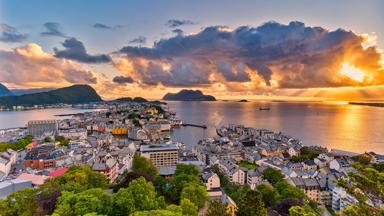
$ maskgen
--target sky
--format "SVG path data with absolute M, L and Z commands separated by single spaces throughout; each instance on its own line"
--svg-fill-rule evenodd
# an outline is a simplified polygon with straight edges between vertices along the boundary
M 182 89 L 198 89 L 222 99 L 297 98 L 309 99 L 314 98 L 354 100 L 384 100 L 384 59 L 382 51 L 384 47 L 384 0 L 324 0 L 320 1 L 298 0 L 251 1 L 209 0 L 186 1 L 174 0 L 139 1 L 71 0 L 61 1 L 29 0 L 0 0 L 0 82 L 11 88 L 55 88 L 77 84 L 88 84 L 94 87 L 103 98 L 108 99 L 126 96 L 140 96 L 152 99 L 158 99 L 168 92 L 176 92 Z

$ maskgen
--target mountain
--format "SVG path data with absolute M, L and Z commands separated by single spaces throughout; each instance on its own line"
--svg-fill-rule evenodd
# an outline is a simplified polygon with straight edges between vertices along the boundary
M 149 101 L 141 97 L 136 97 L 132 99 L 131 97 L 121 97 L 123 98 L 119 98 L 113 101 L 116 102 L 136 102 L 138 103 L 147 102 Z
M 72 86 L 58 89 L 46 92 L 30 94 L 18 96 L 10 96 L 1 98 L 0 105 L 7 106 L 25 105 L 28 106 L 36 105 L 53 104 L 61 103 L 70 104 L 84 103 L 93 102 L 97 102 L 102 101 L 101 97 L 99 96 L 93 88 L 88 85 L 74 85 Z
M 163 98 L 163 100 L 172 101 L 216 101 L 215 97 L 214 97 L 210 95 L 205 95 L 199 90 L 188 90 L 184 89 L 176 93 L 167 93 Z
M 0 83 L 0 97 L 8 96 L 12 96 L 13 94 L 7 87 Z
M 18 96 L 28 94 L 32 94 L 36 93 L 47 92 L 53 90 L 55 90 L 55 88 L 33 88 L 31 89 L 10 89 L 10 90 L 13 94 L 14 96 Z

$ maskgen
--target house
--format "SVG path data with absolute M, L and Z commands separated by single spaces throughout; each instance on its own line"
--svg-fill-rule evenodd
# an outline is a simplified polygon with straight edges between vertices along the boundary
M 230 159 L 225 159 L 223 160 L 219 160 L 218 165 L 220 170 L 228 177 L 231 182 L 243 185 L 246 183 L 246 172 L 247 170 L 238 166 L 234 160 Z
M 314 160 L 307 160 L 303 162 L 303 166 L 304 170 L 317 170 L 317 167 L 318 169 L 316 162 L 315 164 Z
M 333 169 L 339 171 L 343 168 L 349 167 L 351 164 L 352 163 L 350 159 L 346 157 L 339 157 L 341 158 L 336 158 L 331 161 L 330 161 L 329 165 L 330 169 Z
M 43 144 L 45 145 L 41 145 L 33 147 L 30 151 L 28 151 L 24 159 L 24 167 L 27 168 L 32 168 L 40 170 L 43 169 L 50 168 L 54 168 L 58 166 L 65 159 L 65 155 L 63 151 L 59 149 L 56 149 L 54 145 L 50 144 Z
M 17 152 L 11 149 L 7 149 L 7 150 L 1 153 L 0 154 L 0 173 L 4 173 L 2 174 L 4 175 L 0 176 L 0 181 L 5 178 L 7 177 L 11 170 L 12 165 L 16 163 L 17 157 Z
M 348 193 L 341 187 L 336 186 L 332 191 L 332 209 L 339 211 L 343 211 L 346 207 L 353 204 L 358 203 L 358 200 L 354 197 Z
M 201 178 L 202 178 L 202 182 L 206 185 L 208 194 L 211 198 L 212 199 L 220 199 L 222 195 L 222 192 L 220 186 L 220 179 L 218 175 L 211 170 L 210 169 L 206 169 L 204 170 L 203 170 Z
M 118 176 L 119 172 L 119 168 L 118 164 L 116 160 L 112 158 L 108 158 L 110 159 L 102 160 L 99 162 L 95 162 L 92 167 L 92 170 L 95 171 L 99 172 L 105 175 L 110 183 L 113 183 L 116 179 Z
M 254 169 L 252 170 L 248 170 L 247 175 L 247 183 L 253 191 L 258 185 L 259 185 L 263 182 L 262 173 L 260 170 L 261 169 Z

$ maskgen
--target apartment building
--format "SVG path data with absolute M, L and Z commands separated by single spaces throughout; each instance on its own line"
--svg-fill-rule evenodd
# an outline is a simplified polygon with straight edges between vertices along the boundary
M 155 145 L 141 145 L 140 148 L 141 156 L 142 156 L 152 161 L 152 162 L 157 168 L 167 166 L 176 166 L 178 161 L 179 156 L 178 153 L 179 147 L 175 144 L 157 144 Z
M 58 122 L 55 120 L 36 120 L 32 121 L 29 121 L 28 124 L 28 133 L 34 137 L 40 137 L 51 136 L 56 135 L 56 134 L 58 131 Z

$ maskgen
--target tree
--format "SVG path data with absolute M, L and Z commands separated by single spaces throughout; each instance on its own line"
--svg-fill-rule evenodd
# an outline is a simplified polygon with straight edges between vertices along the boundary
M 190 183 L 192 184 L 189 184 L 183 188 L 181 194 L 180 199 L 187 199 L 194 203 L 198 208 L 202 208 L 207 200 L 208 200 L 208 194 L 206 190 L 206 187 L 195 183 Z
M 307 199 L 307 198 L 303 191 L 288 183 L 284 181 L 280 181 L 274 185 L 276 189 L 279 193 L 279 199 L 285 199 L 290 198 L 294 199 L 303 200 Z
M 50 142 L 54 141 L 51 139 L 52 138 L 48 136 L 44 138 L 44 142 L 47 142 L 45 143 Z
M 263 201 L 266 207 L 271 207 L 275 205 L 278 198 L 278 194 L 275 188 L 268 184 L 259 184 L 261 185 L 257 186 L 257 190 L 262 194 Z
M 267 215 L 267 210 L 264 206 L 261 193 L 259 191 L 255 190 L 249 190 L 245 195 L 245 196 L 241 198 L 240 202 L 238 203 L 238 207 L 237 214 L 235 215 L 242 216 L 263 216 Z
M 174 212 L 167 210 L 154 210 L 150 211 L 138 211 L 131 215 L 134 216 L 183 216 L 183 214 L 179 212 Z
M 176 170 L 174 174 L 175 175 L 184 174 L 194 176 L 199 176 L 200 171 L 199 170 L 195 165 L 191 164 L 177 164 Z
M 156 193 L 155 188 L 152 184 L 148 182 L 142 177 L 139 178 L 134 180 L 130 183 L 128 189 L 127 187 L 128 192 L 132 195 L 134 205 L 136 210 L 141 211 L 152 210 L 165 206 L 164 199 L 161 197 L 156 197 Z
M 133 159 L 132 166 L 132 171 L 135 172 L 142 173 L 146 173 L 152 176 L 152 177 L 156 177 L 157 175 L 157 169 L 149 159 L 136 155 L 135 155 Z
M 227 211 L 226 205 L 223 204 L 219 201 L 215 201 L 217 200 L 210 202 L 208 209 L 207 216 L 230 216 L 230 215 Z
M 315 212 L 311 209 L 307 207 L 296 206 L 292 206 L 289 210 L 289 215 L 292 216 L 317 216 L 316 212 Z
M 287 198 L 289 199 L 284 199 L 279 202 L 274 209 L 281 215 L 286 216 L 287 216 L 291 213 L 289 211 L 292 206 L 302 206 L 304 205 L 303 201 L 297 199 Z
M 106 214 L 111 214 L 112 210 L 111 206 L 112 202 L 111 197 L 107 194 L 100 188 L 94 188 L 82 192 L 77 194 L 70 192 L 64 191 L 59 198 L 57 203 L 57 207 L 55 211 L 56 214 L 61 215 L 75 216 L 76 215 L 84 215 L 88 213 L 94 213 L 108 215 Z
M 14 192 L 7 196 L 6 201 L 6 205 L 8 209 L 8 213 L 11 215 L 17 215 L 30 216 L 37 215 L 38 211 L 38 205 L 36 197 L 36 191 L 33 189 L 29 188 L 25 188 L 25 189 L 17 191 Z
M 274 169 L 270 167 L 269 167 L 262 172 L 262 177 L 267 180 L 273 185 L 280 181 L 284 180 L 284 175 L 278 170 Z
M 166 191 L 167 197 L 169 199 L 173 202 L 177 204 L 180 200 L 181 193 L 184 187 L 188 184 L 196 183 L 197 185 L 199 182 L 199 181 L 198 177 L 185 174 L 177 174 L 179 175 L 175 175 L 171 181 L 169 186 Z
M 154 183 L 154 178 L 150 175 L 148 173 L 130 172 L 124 176 L 124 177 L 122 181 L 117 184 L 116 183 L 113 187 L 113 191 L 116 192 L 121 188 L 127 188 L 132 180 L 134 180 L 140 177 L 144 177 L 146 181 Z
M 131 191 L 125 188 L 121 188 L 118 192 L 113 195 L 113 204 L 114 214 L 117 215 L 129 215 L 136 211 L 135 205 L 135 201 Z
M 188 199 L 182 199 L 180 203 L 180 206 L 182 210 L 183 215 L 190 216 L 197 216 L 198 214 L 198 207 L 192 202 Z

